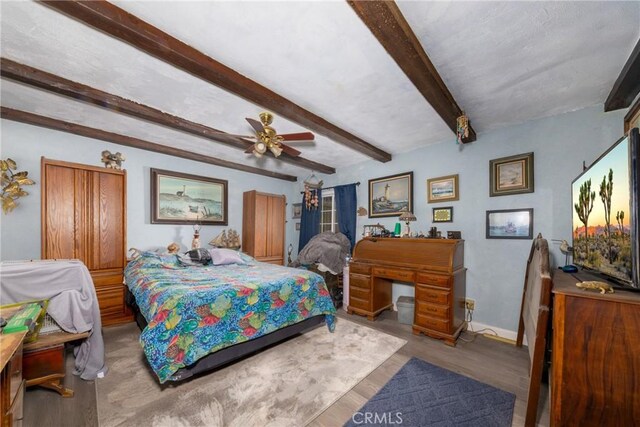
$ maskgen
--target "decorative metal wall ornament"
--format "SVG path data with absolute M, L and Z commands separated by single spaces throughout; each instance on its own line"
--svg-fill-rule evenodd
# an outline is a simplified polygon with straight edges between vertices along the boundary
M 304 195 L 305 209 L 310 210 L 317 209 L 319 205 L 319 202 L 317 190 L 322 188 L 323 182 L 313 173 L 303 181 L 304 185 Z
M 456 122 L 456 126 L 457 130 L 456 135 L 457 135 L 456 142 L 458 144 L 462 143 L 463 139 L 469 137 L 469 120 L 467 115 L 463 112 L 461 116 L 457 118 Z
M 12 172 L 17 169 L 17 165 L 15 161 L 9 158 L 5 160 L 1 160 L 1 166 L 2 208 L 5 214 L 9 213 L 18 206 L 17 199 L 30 194 L 21 188 L 22 185 L 35 185 L 34 181 L 27 177 L 28 171 Z

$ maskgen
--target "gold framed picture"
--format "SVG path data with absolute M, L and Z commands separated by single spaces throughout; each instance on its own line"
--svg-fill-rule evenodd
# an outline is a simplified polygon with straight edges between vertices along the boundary
M 534 170 L 533 166 L 534 154 L 531 152 L 512 156 L 490 160 L 490 197 L 534 192 Z
M 459 200 L 459 193 L 458 174 L 429 179 L 427 181 L 427 195 L 428 203 L 433 203 L 449 201 L 455 201 Z
M 399 216 L 405 211 L 412 212 L 413 208 L 413 172 L 398 174 L 369 180 L 369 218 Z
M 436 223 L 453 222 L 453 206 L 447 207 L 432 208 L 432 222 Z

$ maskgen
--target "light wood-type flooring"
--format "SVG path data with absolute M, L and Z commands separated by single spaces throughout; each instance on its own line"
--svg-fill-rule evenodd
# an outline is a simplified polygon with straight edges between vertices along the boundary
M 398 323 L 396 312 L 384 312 L 374 323 L 355 315 L 348 315 L 339 309 L 339 316 L 402 338 L 408 341 L 406 345 L 315 419 L 310 425 L 316 427 L 328 427 L 341 426 L 363 405 L 413 356 L 431 363 L 515 394 L 516 400 L 513 422 L 514 426 L 522 426 L 527 392 L 529 363 L 526 349 L 519 349 L 511 345 L 484 337 L 463 333 L 462 338 L 473 342 L 458 341 L 457 347 L 446 346 L 440 341 L 412 334 L 411 326 Z M 98 426 L 95 385 L 94 381 L 84 381 L 71 374 L 73 367 L 73 356 L 69 354 L 67 362 L 68 374 L 64 382 L 75 391 L 75 397 L 65 399 L 52 391 L 36 388 L 29 389 L 25 395 L 23 427 L 89 427 Z M 538 417 L 538 425 L 549 426 L 548 386 L 543 384 Z

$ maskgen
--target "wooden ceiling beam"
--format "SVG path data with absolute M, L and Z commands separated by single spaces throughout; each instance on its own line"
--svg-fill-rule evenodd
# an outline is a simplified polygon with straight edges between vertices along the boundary
M 0 107 L 0 118 L 37 126 L 95 139 L 101 140 L 120 145 L 172 156 L 245 172 L 293 182 L 298 181 L 295 176 L 279 173 L 200 154 L 136 138 L 85 126 L 6 107 Z
M 456 135 L 457 131 L 457 118 L 464 113 L 458 105 L 434 66 L 411 28 L 394 1 L 356 1 L 348 0 L 349 4 L 356 13 L 427 101 Z M 463 143 L 476 141 L 476 133 L 469 125 L 469 136 L 463 139 Z
M 624 66 L 605 102 L 604 112 L 607 112 L 629 107 L 640 91 L 640 38 Z
M 3 57 L 0 61 L 0 71 L 2 78 L 6 78 L 54 93 L 68 97 L 76 101 L 82 101 L 108 110 L 154 123 L 162 126 L 208 139 L 243 151 L 252 145 L 252 142 L 230 135 L 225 135 L 222 131 L 176 116 L 161 111 L 155 108 L 126 99 L 61 77 L 11 60 Z M 278 159 L 296 166 L 328 174 L 335 174 L 335 168 L 300 157 L 296 157 L 283 153 Z
M 42 3 L 83 23 L 131 45 L 167 63 L 262 107 L 374 159 L 384 162 L 391 160 L 391 155 L 366 141 L 333 124 L 230 68 L 181 41 L 107 1 L 57 1 L 41 0 Z

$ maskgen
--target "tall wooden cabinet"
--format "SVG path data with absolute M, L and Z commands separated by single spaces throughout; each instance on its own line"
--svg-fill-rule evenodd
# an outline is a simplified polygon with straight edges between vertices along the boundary
M 133 317 L 124 302 L 123 270 L 126 264 L 126 171 L 122 171 L 42 158 L 41 165 L 42 197 L 41 214 L 42 240 L 41 249 L 43 259 L 79 259 L 88 267 L 95 286 L 101 313 L 102 323 L 106 325 L 131 321 Z
M 284 266 L 285 254 L 285 232 L 286 196 L 258 192 L 254 190 L 243 193 L 243 215 L 242 250 L 260 261 Z

